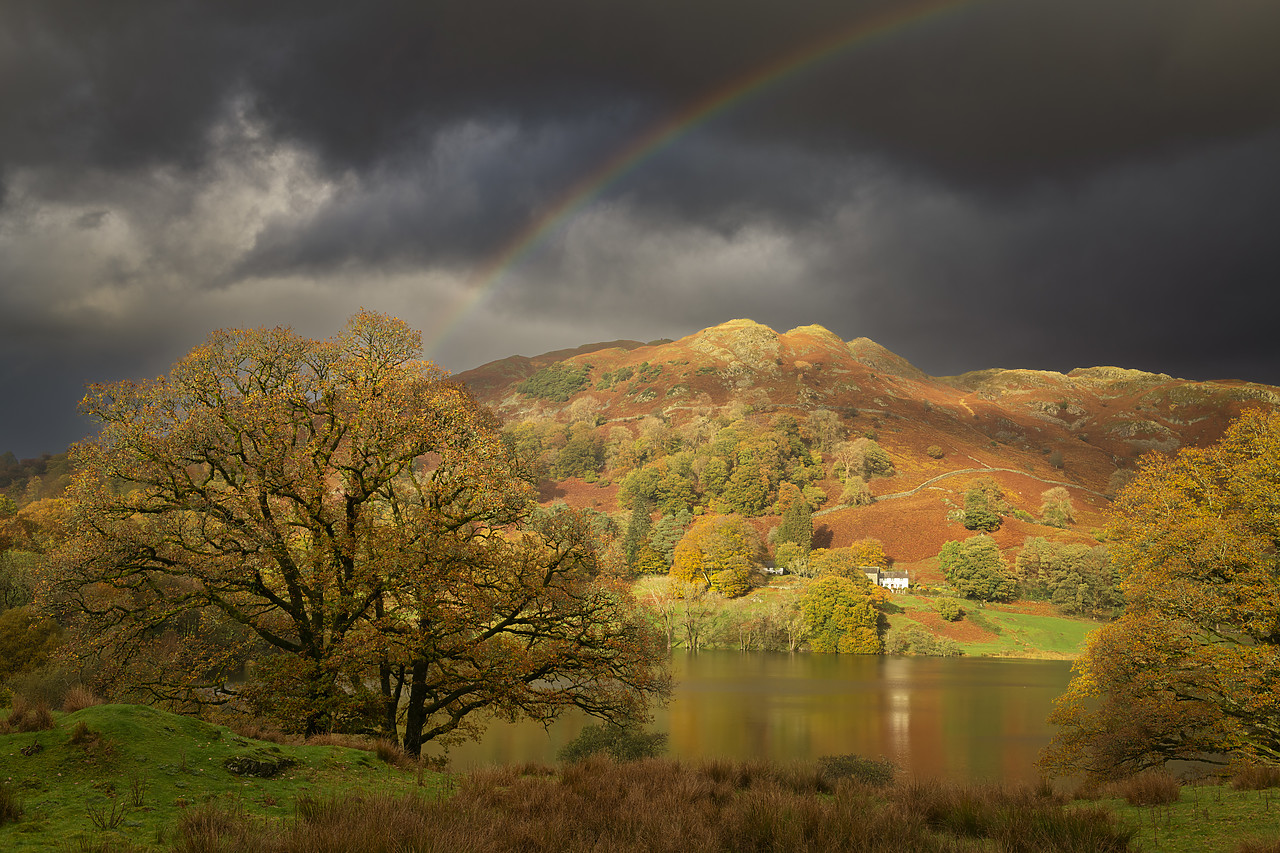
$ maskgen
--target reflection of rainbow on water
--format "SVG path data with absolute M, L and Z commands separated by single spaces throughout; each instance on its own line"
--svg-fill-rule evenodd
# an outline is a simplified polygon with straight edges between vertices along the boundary
M 540 216 L 510 238 L 494 256 L 471 276 L 461 300 L 439 321 L 426 350 L 436 350 L 458 325 L 491 292 L 505 272 L 536 248 L 557 228 L 595 200 L 613 184 L 693 130 L 744 101 L 852 49 L 975 4 L 982 0 L 932 0 L 904 4 L 887 12 L 866 19 L 792 51 L 712 91 L 647 130 L 566 189 Z

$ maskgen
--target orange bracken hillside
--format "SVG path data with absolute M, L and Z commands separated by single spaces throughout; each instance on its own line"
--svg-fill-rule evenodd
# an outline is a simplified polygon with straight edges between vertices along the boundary
M 931 560 L 945 541 L 973 535 L 948 515 L 962 507 L 965 487 L 977 477 L 992 477 L 1004 491 L 1011 508 L 1039 517 L 1043 491 L 1059 485 L 1069 490 L 1077 522 L 1065 531 L 1009 517 L 995 536 L 1002 549 L 1019 547 L 1028 535 L 1092 541 L 1091 531 L 1103 525 L 1109 498 L 1143 453 L 1212 443 L 1244 408 L 1280 406 L 1280 388 L 1237 381 L 1196 382 L 1116 367 L 1081 368 L 1065 374 L 1047 371 L 991 369 L 950 377 L 930 377 L 899 356 L 863 337 L 847 342 L 821 326 L 806 326 L 781 333 L 749 320 L 733 320 L 674 341 L 599 343 L 528 358 L 515 355 L 456 376 L 508 423 L 582 421 L 638 435 L 642 424 L 656 420 L 681 429 L 695 419 L 767 423 L 781 413 L 791 413 L 802 425 L 817 412 L 830 410 L 850 437 L 871 433 L 894 461 L 895 475 L 870 481 L 877 502 L 865 507 L 833 509 L 842 490 L 830 464 L 820 485 L 830 498 L 814 520 L 819 545 L 840 546 L 870 535 L 883 541 L 890 558 L 928 577 Z M 543 485 L 542 498 L 609 511 L 617 508 L 617 482 L 603 487 L 573 479 Z M 519 392 L 522 381 L 555 364 L 586 375 L 580 387 L 561 403 Z

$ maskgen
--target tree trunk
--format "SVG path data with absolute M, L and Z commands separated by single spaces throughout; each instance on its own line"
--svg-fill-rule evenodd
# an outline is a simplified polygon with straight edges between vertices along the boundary
M 388 662 L 384 660 L 379 663 L 379 676 L 384 709 L 383 726 L 385 733 L 393 742 L 398 740 L 398 710 L 405 680 L 405 669 L 402 665 L 394 670 Z
M 427 665 L 425 661 L 415 661 L 412 667 L 412 678 L 410 687 L 403 745 L 404 751 L 411 756 L 417 757 L 421 754 L 423 730 L 426 722 L 425 708 L 427 693 L 425 681 L 427 673 Z

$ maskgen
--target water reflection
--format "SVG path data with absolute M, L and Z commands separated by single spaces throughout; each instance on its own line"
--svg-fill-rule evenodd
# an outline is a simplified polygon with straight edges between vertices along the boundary
M 657 712 L 654 727 L 670 733 L 669 754 L 675 757 L 761 757 L 777 760 L 810 759 L 829 754 L 856 753 L 871 757 L 887 756 L 914 775 L 960 779 L 1034 780 L 1034 758 L 1053 733 L 1045 722 L 1054 698 L 1065 690 L 1070 674 L 1070 662 L 992 659 L 875 657 L 709 651 L 694 656 L 677 653 L 671 662 L 677 681 L 672 703 Z M 590 719 L 579 715 L 561 720 L 547 730 L 531 724 L 493 724 L 482 741 L 453 749 L 453 767 L 461 769 L 492 763 L 531 761 L 554 762 L 556 751 L 575 736 Z

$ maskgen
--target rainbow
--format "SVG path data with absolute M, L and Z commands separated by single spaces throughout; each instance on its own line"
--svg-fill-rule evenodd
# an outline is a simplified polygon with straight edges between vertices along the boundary
M 622 178 L 696 128 L 758 94 L 855 48 L 983 1 L 979 0 L 931 0 L 927 2 L 905 3 L 899 8 L 864 20 L 783 55 L 769 63 L 710 92 L 657 123 L 568 187 L 544 213 L 510 238 L 495 255 L 469 278 L 464 297 L 439 323 L 428 352 L 438 349 L 462 320 L 496 287 L 503 275 L 565 223 Z

